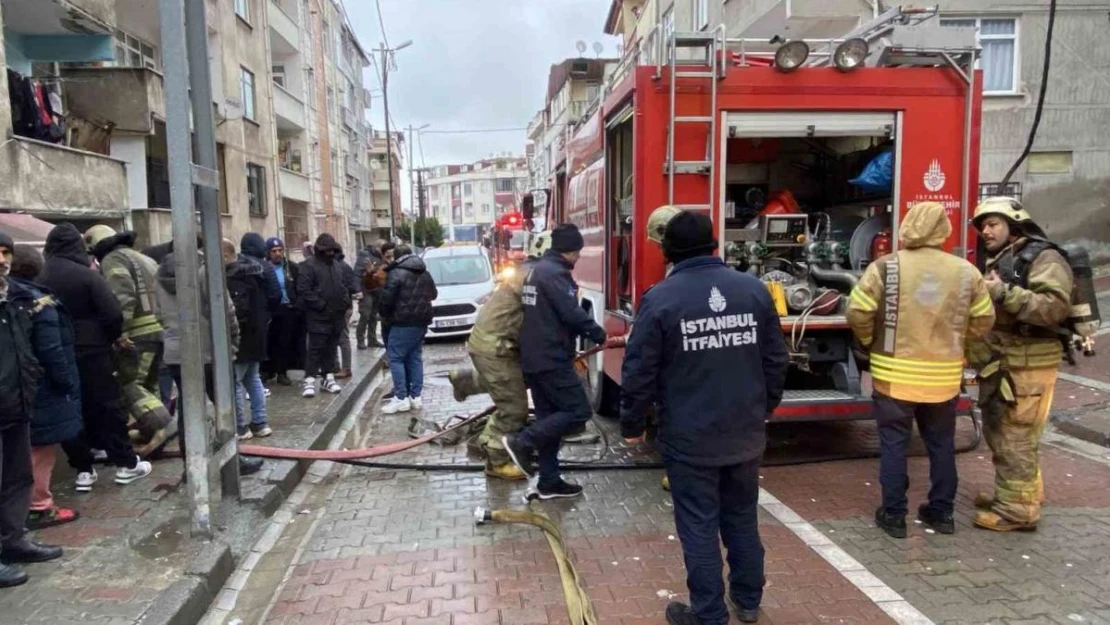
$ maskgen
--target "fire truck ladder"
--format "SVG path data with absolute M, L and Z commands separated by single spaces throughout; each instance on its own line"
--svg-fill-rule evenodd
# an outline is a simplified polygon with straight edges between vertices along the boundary
M 691 204 L 677 206 L 682 209 L 712 213 L 714 202 L 715 173 L 716 169 L 713 156 L 717 127 L 717 106 L 718 80 L 723 77 L 724 71 L 720 62 L 720 54 L 723 44 L 720 28 L 711 32 L 673 33 L 667 44 L 669 71 L 669 110 L 667 156 L 663 169 L 668 179 L 668 203 L 673 205 L 675 201 L 674 195 L 675 177 L 679 175 L 691 175 L 708 176 L 708 201 L 704 204 Z M 708 80 L 710 99 L 707 114 L 694 116 L 681 116 L 676 114 L 677 80 L 693 78 Z M 679 124 L 700 124 L 708 127 L 705 155 L 703 160 L 689 161 L 676 161 L 675 146 L 676 130 Z M 679 49 L 701 50 L 704 56 L 679 61 Z

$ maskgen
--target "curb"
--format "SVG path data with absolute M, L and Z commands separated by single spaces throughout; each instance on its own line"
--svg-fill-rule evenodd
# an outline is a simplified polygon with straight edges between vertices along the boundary
M 1081 413 L 1064 413 L 1052 415 L 1050 419 L 1056 430 L 1075 438 L 1104 447 L 1110 448 L 1110 419 L 1092 419 Z M 1100 409 L 1097 413 L 1103 413 Z
M 161 592 L 138 622 L 142 625 L 193 625 L 201 620 L 236 567 L 230 545 L 218 537 L 203 547 L 200 553 L 187 565 L 183 577 Z M 257 508 L 264 518 L 270 517 L 282 504 L 301 481 L 313 461 L 299 460 L 293 463 L 284 463 L 272 474 L 270 480 L 242 498 L 242 503 Z M 345 386 L 337 398 L 323 413 L 326 418 L 325 424 L 307 449 L 324 449 L 341 426 L 344 416 L 354 405 L 384 367 L 384 353 L 362 375 Z

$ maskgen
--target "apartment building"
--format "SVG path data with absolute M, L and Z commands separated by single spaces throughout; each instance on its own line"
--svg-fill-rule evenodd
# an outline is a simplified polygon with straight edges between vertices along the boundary
M 385 131 L 373 130 L 370 135 L 369 152 L 371 191 L 370 207 L 373 221 L 373 228 L 365 239 L 364 243 L 388 238 L 391 224 L 389 207 L 393 207 L 395 224 L 400 224 L 403 217 L 400 190 L 402 186 L 402 161 L 406 139 L 403 131 L 392 131 L 388 141 Z M 392 188 L 390 184 L 389 163 L 392 163 Z M 392 153 L 391 159 L 387 158 L 387 151 Z
M 99 223 L 138 230 L 141 244 L 160 242 L 172 237 L 158 3 L 121 3 L 108 0 L 0 0 L 9 98 L 0 103 L 0 121 L 12 129 L 13 140 L 0 149 L 0 211 L 29 213 L 48 221 L 73 220 L 80 228 Z M 372 131 L 364 116 L 370 100 L 361 78 L 370 61 L 351 30 L 341 3 L 331 0 L 207 0 L 208 45 L 220 180 L 219 202 L 225 236 L 236 240 L 247 231 L 283 236 L 292 250 L 326 230 L 347 247 L 375 228 L 371 204 L 370 150 Z
M 1105 34 L 1110 1 L 1059 0 L 1054 30 L 1052 64 L 1041 124 L 1030 155 L 1002 192 L 1020 197 L 1032 213 L 1057 238 L 1110 239 L 1110 132 L 1110 82 L 1106 81 L 1110 44 Z M 1049 3 L 1017 3 L 1000 0 L 937 0 L 926 4 L 939 6 L 941 25 L 975 27 L 978 32 L 984 88 L 980 161 L 981 193 L 993 193 L 1025 147 L 1035 111 L 1042 78 Z M 624 49 L 639 62 L 651 62 L 665 33 L 712 29 L 724 23 L 727 36 L 766 41 L 772 38 L 838 38 L 897 2 L 846 0 L 613 0 L 604 28 L 606 33 L 623 37 Z
M 505 213 L 519 210 L 521 196 L 531 186 L 527 160 L 521 156 L 506 155 L 461 165 L 445 165 L 427 169 L 425 184 L 430 215 L 435 217 L 444 226 L 452 239 L 479 240 L 497 218 Z

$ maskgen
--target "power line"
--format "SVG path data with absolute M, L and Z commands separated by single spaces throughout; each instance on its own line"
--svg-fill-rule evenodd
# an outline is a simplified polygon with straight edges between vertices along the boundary
M 389 48 L 384 21 L 382 14 L 380 0 L 375 0 L 377 14 L 378 18 L 383 42 L 385 48 Z
M 515 132 L 524 130 L 528 130 L 526 125 L 521 127 L 492 128 L 478 129 L 439 130 L 422 131 L 428 134 L 464 134 L 475 133 L 498 132 Z

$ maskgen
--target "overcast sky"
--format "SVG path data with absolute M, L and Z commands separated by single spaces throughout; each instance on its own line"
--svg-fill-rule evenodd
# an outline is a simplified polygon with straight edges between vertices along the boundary
M 526 138 L 524 131 L 463 134 L 434 134 L 438 131 L 523 127 L 543 105 L 550 65 L 577 54 L 576 41 L 587 43 L 587 56 L 593 56 L 593 42 L 604 45 L 603 56 L 616 56 L 618 39 L 602 33 L 610 0 L 379 0 L 389 44 L 393 47 L 411 38 L 413 45 L 396 53 L 396 71 L 390 73 L 389 86 L 391 122 L 402 127 L 431 124 L 421 135 L 425 165 L 467 163 L 505 151 L 522 155 Z M 361 44 L 369 51 L 383 40 L 374 0 L 345 0 L 346 10 Z M 373 66 L 365 71 L 364 82 L 375 97 L 368 117 L 375 129 L 385 129 L 380 85 Z M 402 195 L 405 206 L 409 203 L 406 171 Z M 420 166 L 419 145 L 414 145 L 414 161 Z

